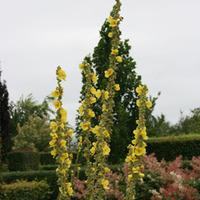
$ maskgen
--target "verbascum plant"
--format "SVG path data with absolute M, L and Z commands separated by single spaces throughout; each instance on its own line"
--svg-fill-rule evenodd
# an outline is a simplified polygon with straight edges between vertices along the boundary
M 109 140 L 110 142 L 110 135 L 112 131 L 113 121 L 113 114 L 114 100 L 115 92 L 120 91 L 120 85 L 115 82 L 116 76 L 117 67 L 119 63 L 123 62 L 123 58 L 119 54 L 119 49 L 118 51 L 120 41 L 120 37 L 119 24 L 122 18 L 119 15 L 121 4 L 119 0 L 116 0 L 116 3 L 111 14 L 107 20 L 107 22 L 109 25 L 110 31 L 108 36 L 111 38 L 111 50 L 109 60 L 109 65 L 107 69 L 104 73 L 104 77 L 108 79 L 106 89 L 101 91 L 94 89 L 94 92 L 99 91 L 101 94 L 101 106 L 102 112 L 99 118 L 99 123 L 94 127 L 90 129 L 94 136 L 96 141 L 92 143 L 90 150 L 90 154 L 93 160 L 92 165 L 90 169 L 90 174 L 87 180 L 87 199 L 92 200 L 94 199 L 101 200 L 106 198 L 106 193 L 109 188 L 109 181 L 107 177 L 107 173 L 111 171 L 110 170 L 107 165 L 107 158 L 110 153 Z M 93 93 L 93 91 L 90 92 Z
M 136 182 L 141 181 L 142 181 L 144 176 L 143 169 L 144 171 L 144 167 L 142 164 L 141 160 L 146 153 L 146 142 L 148 138 L 145 123 L 145 117 L 146 111 L 152 107 L 152 102 L 147 98 L 148 89 L 146 85 L 139 85 L 136 89 L 136 91 L 138 95 L 138 99 L 136 103 L 139 109 L 139 118 L 137 121 L 137 126 L 136 130 L 133 131 L 134 137 L 131 144 L 128 147 L 129 151 L 125 161 L 127 165 L 128 171 L 127 181 L 126 194 L 126 200 L 134 200 L 135 198 L 136 193 L 135 188 Z
M 66 78 L 66 74 L 64 70 L 59 66 L 58 67 L 56 71 L 57 79 L 57 85 L 56 89 L 52 92 L 53 102 L 53 104 L 56 110 L 56 118 L 50 122 L 51 135 L 51 140 L 49 144 L 51 148 L 51 155 L 55 158 L 58 165 L 58 167 L 56 171 L 58 177 L 59 193 L 58 200 L 66 200 L 71 199 L 74 193 L 71 180 L 72 178 L 72 174 L 71 165 L 73 156 L 70 147 L 71 142 L 74 131 L 70 128 L 67 127 L 67 112 L 63 107 L 62 99 L 63 95 L 63 88 L 61 84 Z

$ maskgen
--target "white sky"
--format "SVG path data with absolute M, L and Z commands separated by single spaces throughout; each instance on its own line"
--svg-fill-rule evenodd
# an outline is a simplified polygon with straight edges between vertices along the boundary
M 93 51 L 99 39 L 99 31 L 106 17 L 108 16 L 114 2 L 114 0 L 33 0 L 0 0 L 0 54 L 1 66 L 3 70 L 3 77 L 7 82 L 10 95 L 10 99 L 16 101 L 22 94 L 25 96 L 31 92 L 37 100 L 42 101 L 50 92 L 55 86 L 55 70 L 57 65 L 62 65 L 68 73 L 68 79 L 65 85 L 65 105 L 69 112 L 69 120 L 73 125 L 78 104 L 79 94 L 81 87 L 81 76 L 78 66 L 84 56 Z M 123 39 L 129 38 L 132 46 L 131 54 L 137 62 L 137 72 L 142 75 L 144 81 L 149 87 L 151 95 L 156 95 L 160 90 L 162 94 L 156 104 L 155 114 L 164 113 L 169 121 L 176 122 L 179 117 L 180 110 L 187 114 L 191 108 L 200 107 L 200 93 L 198 89 L 200 85 L 200 28 L 199 24 L 200 14 L 200 0 L 122 0 L 123 5 L 121 14 L 124 18 L 121 27 Z

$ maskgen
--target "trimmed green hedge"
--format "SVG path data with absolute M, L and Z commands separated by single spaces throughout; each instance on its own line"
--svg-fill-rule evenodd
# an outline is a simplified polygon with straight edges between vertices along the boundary
M 46 200 L 50 198 L 50 189 L 48 184 L 44 181 L 37 182 L 37 181 L 28 182 L 26 181 L 17 181 L 17 182 L 9 184 L 4 184 L 0 185 L 0 200 Z
M 18 151 L 14 152 L 10 152 L 8 155 L 8 169 L 11 171 L 22 171 L 35 170 L 39 169 L 40 157 L 39 153 L 35 152 L 27 152 Z
M 16 181 L 17 180 L 25 180 L 29 181 L 38 180 L 38 181 L 45 180 L 48 184 L 50 186 L 50 190 L 53 191 L 53 192 L 50 199 L 53 200 L 55 200 L 57 196 L 58 193 L 57 178 L 55 170 L 49 170 L 47 171 L 33 171 L 15 172 L 5 172 L 1 174 L 1 181 L 5 183 L 11 183 Z
M 179 136 L 172 136 L 155 138 L 151 138 L 148 140 L 147 151 L 148 154 L 155 153 L 156 156 L 158 160 L 166 159 L 164 160 L 169 161 L 170 161 L 174 160 L 177 156 L 182 155 L 184 159 L 189 159 L 189 160 L 194 156 L 199 156 L 200 154 L 200 135 L 183 135 Z
M 55 160 L 50 153 L 51 152 L 40 152 L 40 164 L 43 165 L 55 165 L 56 161 L 55 163 Z

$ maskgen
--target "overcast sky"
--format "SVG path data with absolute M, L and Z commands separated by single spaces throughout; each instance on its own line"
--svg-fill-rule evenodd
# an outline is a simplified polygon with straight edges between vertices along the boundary
M 10 99 L 16 101 L 22 94 L 25 96 L 31 93 L 38 101 L 42 101 L 50 92 L 55 86 L 55 70 L 57 65 L 61 65 L 68 72 L 68 78 L 65 84 L 65 105 L 69 112 L 69 121 L 74 124 L 75 115 L 78 104 L 79 94 L 81 87 L 81 75 L 78 66 L 84 56 L 93 51 L 99 39 L 99 31 L 106 17 L 108 16 L 114 2 L 114 0 L 25 0 L 0 0 L 0 53 L 1 67 L 3 71 L 3 77 L 7 82 L 8 88 L 10 95 Z M 200 0 L 122 0 L 123 4 L 121 14 L 124 18 L 121 25 L 122 35 L 122 39 L 129 38 L 132 46 L 131 54 L 137 62 L 137 72 L 142 75 L 143 80 L 149 87 L 151 95 L 155 95 L 160 91 L 162 93 L 157 102 L 155 114 L 164 113 L 169 121 L 174 123 L 179 119 L 181 109 L 186 114 L 193 108 L 200 107 L 200 94 L 199 90 L 200 82 L 200 28 L 199 24 L 200 14 Z

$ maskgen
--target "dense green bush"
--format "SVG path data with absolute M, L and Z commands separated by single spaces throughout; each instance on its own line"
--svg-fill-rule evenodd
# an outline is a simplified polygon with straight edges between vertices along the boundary
M 2 175 L 2 179 L 1 181 L 5 183 L 11 183 L 16 181 L 17 180 L 25 180 L 29 181 L 38 180 L 46 180 L 50 187 L 50 190 L 53 192 L 51 196 L 51 200 L 55 200 L 58 193 L 57 180 L 57 178 L 55 170 L 49 170 L 47 171 L 33 171 L 15 172 L 5 172 L 0 175 Z
M 8 154 L 8 167 L 10 171 L 22 171 L 33 170 L 37 170 L 39 168 L 40 158 L 39 154 L 36 152 L 25 152 L 19 151 L 17 152 L 12 152 Z
M 200 135 L 184 135 L 180 136 L 172 136 L 156 138 L 150 138 L 148 141 L 147 150 L 148 154 L 155 153 L 156 156 L 158 160 L 165 159 L 166 161 L 170 161 L 175 159 L 177 156 L 182 155 L 184 159 L 190 159 L 194 156 L 199 156 L 200 148 Z
M 0 200 L 45 200 L 49 199 L 50 195 L 50 189 L 48 185 L 45 181 L 39 181 L 41 182 L 34 181 L 30 182 L 24 181 L 17 181 L 17 182 L 9 184 L 2 184 L 0 188 Z
M 50 153 L 51 152 L 40 152 L 40 164 L 43 165 L 54 165 L 55 164 L 55 160 Z

